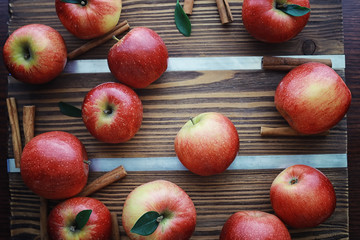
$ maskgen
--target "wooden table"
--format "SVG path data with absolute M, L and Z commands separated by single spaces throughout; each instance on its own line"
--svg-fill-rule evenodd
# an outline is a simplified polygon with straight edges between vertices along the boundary
M 335 218 L 331 220 L 331 226 L 335 226 L 337 220 L 347 218 L 341 212 L 347 213 L 347 189 L 341 189 L 346 183 L 346 177 L 348 173 L 349 185 L 350 220 L 349 225 L 350 239 L 357 239 L 360 235 L 360 228 L 358 224 L 360 220 L 359 189 L 360 185 L 357 176 L 360 166 L 357 160 L 360 156 L 359 150 L 359 140 L 360 134 L 357 128 L 360 122 L 359 117 L 359 90 L 358 67 L 360 62 L 359 53 L 359 33 L 360 21 L 357 15 L 360 5 L 358 1 L 353 0 L 342 3 L 343 9 L 343 25 L 345 41 L 346 70 L 339 73 L 346 76 L 346 81 L 352 92 L 353 98 L 352 104 L 347 117 L 347 139 L 348 167 L 347 172 L 342 169 L 336 171 L 327 169 L 323 170 L 334 180 L 339 192 L 345 191 L 340 197 L 338 212 Z M 0 226 L 6 228 L 0 232 L 0 237 L 9 238 L 10 234 L 9 227 L 10 212 L 9 207 L 9 176 L 11 186 L 21 186 L 22 182 L 17 175 L 8 175 L 6 169 L 6 158 L 12 154 L 8 149 L 8 132 L 5 99 L 8 91 L 7 73 L 2 61 L 0 65 L 1 83 L 1 95 L 0 114 L 1 126 L 0 133 L 3 140 L 0 144 L 1 159 L 0 166 L 0 217 Z M 278 45 L 270 48 L 265 44 L 258 43 L 246 36 L 246 32 L 241 32 L 240 36 L 245 36 L 243 40 L 232 40 L 225 44 L 220 41 L 215 43 L 215 47 L 209 48 L 207 54 L 234 56 L 241 54 L 246 55 L 253 55 L 252 51 L 246 48 L 250 40 L 253 49 L 257 48 L 263 55 L 310 54 L 308 44 L 312 45 L 312 41 L 303 41 L 299 46 L 298 41 L 291 41 L 282 46 Z M 148 24 L 162 35 L 168 44 L 170 57 L 195 56 L 201 56 L 205 46 L 202 42 L 201 34 L 195 34 L 189 38 L 184 38 L 175 31 L 175 26 L 166 25 L 163 32 L 162 27 L 148 20 L 136 22 L 138 24 Z M 280 170 L 243 172 L 236 170 L 224 174 L 221 178 L 209 179 L 215 187 L 225 182 L 244 183 L 254 184 L 254 188 L 261 197 L 256 203 L 250 196 L 250 205 L 256 205 L 266 211 L 270 211 L 266 190 L 269 182 L 263 184 L 251 176 L 262 175 L 266 179 L 271 179 Z M 284 144 L 284 141 L 268 141 L 270 145 L 266 150 L 262 151 L 263 144 L 256 148 L 249 147 L 252 140 L 260 143 L 259 137 L 254 137 L 255 130 L 248 126 L 249 131 L 243 131 L 244 126 L 239 123 L 240 138 L 246 140 L 242 155 L 254 155 L 268 151 L 273 151 L 277 153 L 293 154 L 300 151 L 304 154 L 309 154 L 319 151 L 308 147 L 316 143 L 316 139 L 312 139 L 308 145 L 299 140 L 297 147 L 288 148 L 285 152 L 280 146 Z M 157 177 L 171 180 L 178 183 L 187 189 L 198 204 L 202 217 L 216 208 L 216 203 L 203 202 L 201 198 L 208 199 L 215 195 L 212 191 L 199 192 L 184 180 L 179 180 L 183 178 L 198 181 L 207 181 L 192 175 L 181 172 L 167 173 L 157 172 Z M 318 46 L 315 54 L 343 54 L 341 49 L 342 39 L 335 38 L 339 35 L 336 31 L 329 35 L 320 35 L 316 38 L 317 30 L 326 28 L 327 24 L 326 19 L 320 19 L 309 26 L 305 33 L 320 41 L 314 43 Z M 160 99 L 156 99 L 156 92 L 170 84 L 166 82 L 167 78 L 177 82 L 185 82 L 183 87 L 186 88 L 186 82 L 180 74 L 169 72 L 161 79 L 159 84 L 138 92 L 148 106 L 157 106 L 151 100 L 155 100 L 164 104 Z M 208 13 L 205 7 L 203 17 L 197 17 L 195 11 L 192 18 L 195 25 L 203 21 L 208 23 L 209 28 L 206 36 L 209 42 L 219 33 L 228 34 L 218 23 L 218 19 L 206 17 Z M 342 134 L 346 128 L 346 121 L 342 121 L 336 131 L 338 135 L 331 135 L 328 139 L 330 148 L 322 148 L 321 152 L 330 153 L 346 150 Z M 177 122 L 167 127 L 172 129 L 164 148 L 157 148 L 154 144 L 154 156 L 169 156 L 171 137 L 181 125 L 187 111 L 183 109 L 177 116 Z M 89 153 L 93 157 L 103 157 L 107 153 L 99 150 L 107 146 L 83 135 L 84 131 L 80 126 L 79 134 L 87 144 Z M 7 1 L 0 0 L 1 15 L 1 40 L 2 46 L 6 38 L 8 30 L 7 19 Z M 135 173 L 123 182 L 129 187 L 120 194 L 122 199 L 135 184 L 132 180 L 141 177 L 141 181 L 148 181 L 155 177 L 150 173 Z M 14 94 L 17 90 L 23 104 L 27 102 L 27 94 L 21 94 L 34 90 L 12 80 L 8 90 Z M 328 15 L 336 19 L 335 23 L 341 24 L 341 8 L 332 8 L 337 5 L 341 5 L 341 1 L 331 1 L 332 5 L 326 5 L 324 16 Z M 63 84 L 67 84 L 77 77 L 70 74 L 62 78 L 66 83 L 55 82 L 38 91 L 45 93 L 49 89 L 67 88 Z M 37 14 L 27 13 L 20 11 L 20 15 L 14 16 L 14 20 L 10 26 L 9 31 L 13 31 L 19 23 L 30 23 L 25 15 L 32 17 Z M 112 43 L 108 43 L 100 48 L 86 54 L 80 58 L 104 58 L 104 50 Z M 53 24 L 65 35 L 70 50 L 78 45 L 79 41 L 68 35 L 57 22 Z M 276 81 L 271 79 L 280 77 L 281 73 L 261 73 L 262 79 L 269 77 L 271 81 L 263 88 L 271 89 Z M 227 91 L 232 92 L 231 88 L 242 89 L 242 85 L 238 83 L 232 72 L 228 73 L 230 87 Z M 205 236 L 209 230 L 206 226 L 202 224 L 196 233 L 197 237 Z M 129 144 L 125 146 L 134 152 L 126 157 L 142 157 L 141 153 L 136 153 L 136 146 Z M 240 4 L 238 3 L 233 10 L 235 21 L 241 22 L 240 17 Z M 108 199 L 113 196 L 111 192 L 105 192 L 101 195 L 96 196 L 110 204 L 112 203 Z M 198 110 L 207 109 L 217 109 L 215 104 L 210 104 L 204 107 L 199 101 Z M 14 2 L 15 8 L 27 10 L 26 1 L 24 6 L 20 0 Z M 230 214 L 233 209 L 227 207 L 223 214 L 217 215 L 221 220 Z M 125 3 L 123 15 L 128 16 L 130 24 L 132 19 L 131 10 L 127 10 Z M 79 92 L 72 100 L 78 105 L 84 92 Z M 37 133 L 56 128 L 54 125 L 48 126 L 42 123 L 42 128 Z M 318 0 L 314 6 L 319 11 L 320 7 L 328 3 L 323 0 Z M 79 127 L 79 121 L 66 119 L 72 126 Z M 61 118 L 50 105 L 49 110 L 53 116 Z M 200 47 L 195 49 L 189 41 L 198 41 Z M 276 116 L 269 119 L 277 124 L 282 124 Z M 36 101 L 44 110 L 47 106 L 41 100 Z M 293 236 L 298 237 L 303 236 L 301 232 L 293 232 Z M 328 228 L 324 227 L 326 233 L 319 233 L 320 238 L 326 236 Z M 251 79 L 252 72 L 241 72 Z M 206 5 L 209 1 L 199 2 L 198 6 L 201 10 L 202 3 Z M 216 84 L 203 92 L 206 99 L 206 91 L 217 87 Z M 229 114 L 235 119 L 238 116 L 229 110 Z M 341 229 L 343 223 L 339 223 L 339 232 L 348 230 Z M 155 126 L 151 123 L 145 123 L 150 129 Z M 115 151 L 115 155 L 121 157 L 122 152 Z M 99 82 L 95 79 L 90 86 Z M 306 231 L 316 234 L 317 230 Z M 251 194 L 252 190 L 247 190 L 246 194 Z M 84 87 L 74 85 L 75 89 Z M 228 107 L 226 101 L 221 105 Z M 20 227 L 12 225 L 13 230 Z M 45 9 L 49 10 L 52 6 L 46 6 Z M 233 92 L 238 95 L 241 99 L 241 93 Z M 236 44 L 240 44 L 238 48 L 233 48 Z M 40 116 L 47 115 L 43 111 Z M 32 201 L 34 196 L 29 193 Z M 118 210 L 122 207 L 113 206 Z M 244 86 L 251 86 L 247 82 Z M 195 71 L 193 77 L 197 77 Z M 217 72 L 211 72 L 211 76 Z M 83 79 L 88 76 L 84 74 Z M 165 34 L 172 31 L 172 34 Z M 85 85 L 85 89 L 90 87 Z M 141 143 L 142 139 L 137 139 Z

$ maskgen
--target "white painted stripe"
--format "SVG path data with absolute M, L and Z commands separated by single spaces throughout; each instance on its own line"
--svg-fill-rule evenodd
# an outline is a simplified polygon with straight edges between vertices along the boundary
M 258 70 L 262 69 L 262 56 L 240 56 L 238 57 L 175 57 L 169 58 L 167 72 L 175 71 L 195 71 L 218 70 Z M 64 70 L 65 73 L 106 73 L 110 72 L 107 62 L 107 59 L 95 59 L 93 60 L 73 60 L 68 62 Z M 332 59 L 332 64 L 334 69 L 345 69 L 345 55 L 303 55 L 297 56 L 286 56 L 289 57 L 308 58 L 317 59 Z
M 228 170 L 242 169 L 246 170 L 255 169 L 281 169 L 296 164 L 303 164 L 318 168 L 347 168 L 347 154 L 313 154 L 311 155 L 275 155 L 253 156 L 237 156 L 233 163 L 229 166 Z M 109 171 L 121 165 L 128 171 L 164 171 L 187 170 L 176 157 L 153 157 L 151 158 L 96 158 L 91 160 L 90 170 L 100 172 Z M 15 167 L 14 159 L 8 159 L 8 172 L 19 172 L 20 170 Z

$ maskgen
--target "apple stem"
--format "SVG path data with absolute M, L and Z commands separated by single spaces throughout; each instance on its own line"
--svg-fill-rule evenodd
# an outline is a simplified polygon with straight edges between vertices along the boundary
M 81 0 L 80 3 L 81 6 L 86 6 L 87 2 L 86 0 Z
M 155 220 L 159 223 L 163 220 L 164 216 L 162 215 L 161 215 Z
M 287 7 L 287 3 L 282 3 L 284 4 L 276 4 L 276 8 L 278 9 L 282 8 L 286 8 Z
M 290 184 L 293 185 L 297 183 L 298 183 L 298 179 L 297 178 L 293 178 L 292 180 L 291 178 Z
M 88 160 L 84 160 L 83 162 L 88 165 L 92 164 L 90 163 L 92 162 Z
M 193 120 L 193 117 L 191 117 L 190 120 L 191 121 L 194 126 L 195 124 Z
M 120 41 L 120 39 L 119 39 L 114 35 L 113 34 L 112 38 L 117 41 Z

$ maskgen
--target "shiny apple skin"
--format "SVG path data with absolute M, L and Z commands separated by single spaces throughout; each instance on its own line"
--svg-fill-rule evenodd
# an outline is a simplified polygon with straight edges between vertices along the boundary
M 75 197 L 66 200 L 56 205 L 50 212 L 47 223 L 48 231 L 49 235 L 52 240 L 57 240 L 61 239 L 66 240 L 82 239 L 91 240 L 107 240 L 111 239 L 112 224 L 110 211 L 102 202 L 94 198 L 84 197 Z M 93 210 L 86 225 L 81 230 L 71 231 L 70 228 L 74 223 L 77 214 L 84 210 L 89 210 L 89 209 Z
M 166 45 L 158 34 L 154 31 L 145 27 L 135 27 L 110 49 L 107 59 L 109 68 L 114 77 L 122 83 L 134 88 L 145 88 L 155 81 L 166 71 L 168 62 L 168 53 Z
M 89 166 L 86 162 L 88 159 L 86 151 L 84 146 L 77 137 L 69 133 L 60 131 L 53 131 L 40 134 L 32 139 L 25 145 L 21 158 L 21 165 L 20 169 L 22 178 L 27 186 L 35 193 L 47 199 L 63 199 L 71 197 L 79 193 L 87 183 L 88 174 L 89 170 Z
M 44 84 L 56 78 L 63 70 L 67 62 L 67 49 L 63 38 L 55 29 L 49 26 L 41 24 L 29 24 L 15 30 L 6 41 L 3 48 L 3 59 L 6 67 L 14 78 L 20 81 L 31 84 Z M 29 52 L 29 54 L 25 54 L 25 52 Z
M 276 89 L 274 101 L 277 109 L 293 129 L 303 134 L 315 134 L 323 132 L 330 129 L 342 120 L 350 107 L 351 99 L 351 92 L 342 79 L 333 69 L 321 63 L 310 62 L 299 66 L 289 72 L 282 80 Z
M 247 31 L 255 38 L 263 42 L 276 43 L 285 42 L 293 38 L 301 32 L 306 25 L 310 16 L 310 13 L 300 17 L 291 16 L 276 8 L 276 2 L 284 2 L 288 4 L 296 4 L 305 7 L 310 8 L 309 0 L 286 0 L 282 1 L 270 0 L 244 0 L 242 8 L 242 17 L 243 23 Z
M 91 39 L 102 36 L 110 31 L 115 27 L 119 20 L 122 8 L 122 0 L 85 0 L 86 4 L 85 6 L 79 5 L 81 4 L 66 3 L 59 0 L 55 0 L 55 6 L 58 17 L 61 22 L 68 31 L 77 37 L 81 39 Z
M 333 213 L 336 207 L 336 195 L 335 190 L 330 180 L 320 171 L 310 166 L 304 165 L 293 165 L 282 171 L 274 180 L 270 189 L 270 198 L 272 206 L 277 216 L 286 224 L 294 228 L 308 228 L 315 227 L 327 220 Z
M 84 99 L 82 106 L 82 118 L 86 127 L 93 136 L 100 141 L 108 143 L 120 143 L 125 142 L 133 138 L 140 128 L 142 123 L 143 113 L 143 107 L 140 99 L 134 90 L 120 83 L 108 82 L 99 85 L 90 90 Z M 112 110 L 110 114 L 105 113 L 109 106 L 111 106 Z
M 193 202 L 186 192 L 177 185 L 167 180 L 155 180 L 141 185 L 134 189 L 127 197 L 123 207 L 122 224 L 127 235 L 133 240 L 189 240 L 194 231 L 196 224 L 196 210 Z M 155 232 L 147 236 L 143 236 L 129 232 L 139 218 L 148 211 L 155 211 L 164 216 Z
M 241 211 L 237 212 L 230 216 L 223 226 L 220 236 L 220 240 L 252 240 L 256 239 L 269 240 L 291 240 L 290 234 L 288 230 L 284 224 L 279 218 L 272 214 L 256 210 L 252 210 L 250 211 Z

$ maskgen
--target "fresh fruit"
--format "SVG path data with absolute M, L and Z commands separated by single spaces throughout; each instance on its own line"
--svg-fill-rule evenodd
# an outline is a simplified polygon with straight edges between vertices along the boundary
M 175 138 L 174 145 L 177 156 L 183 165 L 193 173 L 203 176 L 215 175 L 224 172 L 234 160 L 239 150 L 239 137 L 236 128 L 229 118 L 219 113 L 213 112 L 208 112 L 200 114 L 188 121 L 186 123 L 180 130 Z
M 154 31 L 145 27 L 135 27 L 114 45 L 110 50 L 107 58 L 110 71 L 119 81 L 133 88 L 145 88 L 160 77 L 167 69 L 168 52 L 165 44 L 159 35 Z
M 271 203 L 276 215 L 288 225 L 295 228 L 305 228 L 314 227 L 320 224 L 330 217 L 334 211 L 336 206 L 336 196 L 334 188 L 329 179 L 320 171 L 312 167 L 305 165 L 294 165 L 282 171 L 274 180 L 271 186 L 270 193 Z
M 132 191 L 127 197 L 124 204 L 122 218 L 122 224 L 127 235 L 133 240 L 140 240 L 155 239 L 160 240 L 170 239 L 185 240 L 189 239 L 194 231 L 196 223 L 196 212 L 194 204 L 188 195 L 180 187 L 173 183 L 165 180 L 155 180 L 139 186 Z
M 291 238 L 289 232 L 283 222 L 279 218 L 272 214 L 256 210 L 251 211 L 241 211 L 237 212 L 230 216 L 223 226 L 220 237 L 220 240 L 252 240 L 256 239 L 279 240 L 290 240 Z
M 242 17 L 243 23 L 247 31 L 255 38 L 261 41 L 273 43 L 278 43 L 288 41 L 300 33 L 307 23 L 310 15 L 310 5 L 309 0 L 244 0 L 242 7 Z
M 122 8 L 122 0 L 55 0 L 55 5 L 57 16 L 66 29 L 75 36 L 81 39 L 90 39 L 101 36 L 111 31 L 115 27 L 119 20 Z
M 323 132 L 335 126 L 344 116 L 348 110 L 351 102 L 351 93 L 341 77 L 331 68 L 324 64 L 320 63 L 311 62 L 299 66 L 289 72 L 282 80 L 279 84 L 276 90 L 274 99 L 276 108 L 294 130 L 304 134 L 314 134 Z
M 84 99 L 82 106 L 82 117 L 85 124 L 90 133 L 96 138 L 101 141 L 109 143 L 120 143 L 130 140 L 137 132 L 140 128 L 142 122 L 143 112 L 143 107 L 140 99 L 136 93 L 130 88 L 120 83 L 108 82 L 99 85 L 90 90 Z
M 63 199 L 71 197 L 79 193 L 87 183 L 89 167 L 86 150 L 80 140 L 70 133 L 59 131 L 53 131 L 37 135 L 26 144 L 22 153 L 21 160 L 21 165 L 20 169 L 22 178 L 26 185 L 35 193 L 47 199 Z
M 3 50 L 3 57 L 6 67 L 13 77 L 22 82 L 33 84 L 42 84 L 51 81 L 63 71 L 67 61 L 67 51 L 65 43 L 61 35 L 54 29 L 46 25 L 40 24 L 30 24 L 19 28 L 14 31 L 5 42 Z
M 48 233 L 51 239 L 56 240 L 62 239 L 65 240 L 81 239 L 92 240 L 109 240 L 111 236 L 112 223 L 111 220 L 111 215 L 107 207 L 100 201 L 96 199 L 87 197 L 74 197 L 61 202 L 52 209 L 48 217 Z

